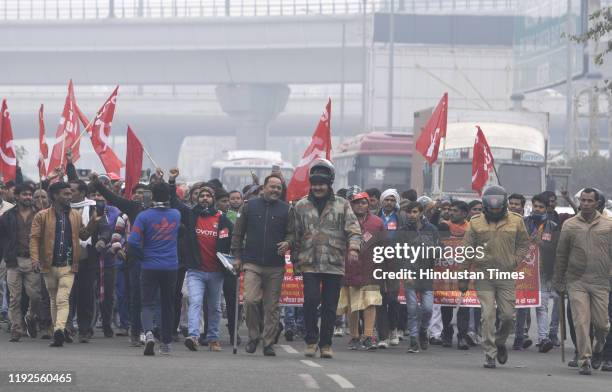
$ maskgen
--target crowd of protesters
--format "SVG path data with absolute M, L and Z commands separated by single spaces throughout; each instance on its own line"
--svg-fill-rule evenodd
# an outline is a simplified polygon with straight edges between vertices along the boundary
M 515 281 L 495 279 L 457 282 L 462 293 L 474 286 L 482 307 L 434 305 L 433 280 L 374 279 L 373 249 L 377 246 L 401 243 L 430 246 L 461 244 L 485 247 L 485 258 L 467 260 L 468 269 L 514 271 L 533 243 L 540 248 L 540 305 L 535 310 L 538 352 L 547 353 L 561 345 L 560 326 L 565 325 L 558 303 L 568 297 L 567 318 L 575 355 L 568 364 L 589 375 L 594 368 L 612 372 L 612 338 L 610 334 L 612 267 L 612 219 L 604 214 L 605 195 L 593 188 L 582 189 L 574 214 L 557 214 L 557 195 L 549 191 L 531 197 L 529 214 L 525 197 L 496 186 L 487 187 L 481 198 L 469 202 L 443 197 L 436 200 L 408 191 L 351 188 L 333 191 L 335 168 L 331 162 L 319 159 L 309 168 L 310 193 L 299 201 L 285 202 L 286 182 L 279 171 L 240 190 L 226 190 L 217 179 L 191 185 L 177 184 L 179 169 L 171 169 L 166 180 L 160 168 L 147 182 L 134 185 L 129 199 L 122 197 L 121 182 L 93 172 L 85 183 L 69 159 L 65 172 L 57 170 L 40 185 L 24 180 L 0 184 L 0 222 L 2 318 L 8 321 L 11 342 L 19 342 L 23 337 L 49 339 L 52 347 L 89 342 L 100 325 L 104 337 L 129 336 L 129 345 L 143 348 L 144 355 L 171 354 L 173 342 L 182 341 L 190 352 L 206 347 L 215 353 L 223 350 L 221 323 L 225 313 L 230 344 L 242 344 L 236 323 L 245 322 L 248 333 L 244 346 L 247 353 L 254 354 L 261 343 L 264 356 L 276 356 L 274 347 L 282 334 L 287 341 L 304 338 L 306 357 L 333 358 L 332 337 L 346 335 L 350 350 L 379 351 L 405 342 L 409 353 L 420 353 L 431 345 L 468 350 L 480 344 L 485 353 L 485 368 L 493 368 L 508 361 L 507 338 L 514 333 L 513 350 L 527 350 L 534 343 L 527 333 L 531 320 L 530 308 L 515 308 Z M 288 254 L 295 274 L 303 277 L 303 307 L 278 307 Z M 411 263 L 387 259 L 381 266 L 386 271 L 431 269 L 440 260 L 422 257 Z M 218 253 L 234 255 L 234 272 L 244 273 L 243 304 L 237 304 L 237 278 L 220 262 Z M 406 305 L 397 299 L 402 284 Z

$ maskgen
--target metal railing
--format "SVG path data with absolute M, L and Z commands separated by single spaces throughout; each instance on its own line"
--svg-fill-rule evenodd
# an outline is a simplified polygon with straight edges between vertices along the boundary
M 391 0 L 0 0 L 0 20 L 36 20 L 126 18 L 177 18 L 224 17 L 281 16 L 328 14 L 353 14 L 381 12 L 389 12 Z M 516 11 L 518 0 L 393 0 L 395 12 L 420 13 L 512 13 Z

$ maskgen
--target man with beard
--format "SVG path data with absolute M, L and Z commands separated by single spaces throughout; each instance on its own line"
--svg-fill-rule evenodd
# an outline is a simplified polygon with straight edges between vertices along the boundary
M 249 353 L 255 353 L 259 341 L 263 342 L 263 353 L 267 356 L 275 356 L 273 345 L 279 327 L 280 311 L 278 306 L 285 269 L 285 254 L 291 241 L 289 229 L 289 205 L 280 199 L 283 189 L 282 179 L 273 174 L 265 178 L 262 197 L 245 202 L 237 215 L 236 227 L 232 239 L 232 252 L 236 259 L 236 267 L 244 269 L 244 300 L 249 339 L 245 349 Z M 263 323 L 263 331 L 259 328 Z
M 347 200 L 334 196 L 332 186 L 336 172 L 332 163 L 324 159 L 316 159 L 309 171 L 310 191 L 308 195 L 297 202 L 291 211 L 290 224 L 293 229 L 293 242 L 290 245 L 295 272 L 303 274 L 304 290 L 304 316 L 306 328 L 305 342 L 307 346 L 303 354 L 308 357 L 314 357 L 319 348 L 321 358 L 332 358 L 332 337 L 342 277 L 344 273 L 345 260 L 353 264 L 358 258 L 362 238 L 358 221 Z M 320 304 L 321 325 L 320 332 L 318 326 L 318 308 Z
M 496 359 L 501 364 L 505 364 L 508 358 L 507 349 L 505 343 L 512 329 L 515 303 L 515 282 L 511 279 L 497 279 L 489 273 L 488 269 L 492 269 L 498 272 L 510 273 L 515 272 L 517 265 L 527 254 L 529 247 L 529 238 L 522 217 L 518 214 L 508 211 L 507 194 L 504 188 L 494 185 L 485 189 L 482 199 L 484 210 L 483 214 L 474 216 L 470 221 L 470 225 L 464 237 L 464 246 L 483 247 L 484 256 L 480 259 L 474 258 L 468 259 L 467 269 L 484 273 L 485 279 L 477 280 L 475 284 L 482 311 L 482 328 L 483 340 L 482 345 L 486 355 L 484 368 L 496 368 Z M 469 281 L 461 281 L 460 289 L 466 292 Z M 496 332 L 496 312 L 499 317 L 499 327 Z
M 33 187 L 26 184 L 20 184 L 15 187 L 14 193 L 16 198 L 17 206 L 8 211 L 0 217 L 0 236 L 5 239 L 4 252 L 3 256 L 7 267 L 7 283 L 10 295 L 9 312 L 9 319 L 11 323 L 11 342 L 18 342 L 23 334 L 22 324 L 25 322 L 27 333 L 30 337 L 35 338 L 37 333 L 37 318 L 40 302 L 40 268 L 35 268 L 30 258 L 29 239 L 32 224 L 36 211 L 32 204 Z M 23 288 L 29 298 L 29 307 L 28 314 L 22 318 L 21 301 Z

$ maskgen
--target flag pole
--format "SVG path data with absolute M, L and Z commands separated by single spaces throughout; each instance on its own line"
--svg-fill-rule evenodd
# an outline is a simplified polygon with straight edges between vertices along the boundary
M 71 145 L 71 149 L 75 147 L 82 137 L 88 130 L 93 124 L 96 118 L 97 118 L 97 114 L 87 125 L 84 129 L 80 134 L 73 144 Z
M 154 168 L 158 168 L 159 167 L 155 161 L 147 150 L 144 146 L 143 144 L 142 147 L 144 152 L 147 156 L 151 162 L 154 166 Z
M 440 182 L 440 184 L 439 191 L 441 197 L 443 193 L 444 179 L 445 164 L 446 154 L 446 136 L 445 136 L 442 143 L 443 145 L 443 151 L 441 167 Z
M 502 186 L 499 175 L 498 174 L 497 170 L 494 163 L 493 164 L 493 169 L 497 179 L 499 187 L 500 186 Z

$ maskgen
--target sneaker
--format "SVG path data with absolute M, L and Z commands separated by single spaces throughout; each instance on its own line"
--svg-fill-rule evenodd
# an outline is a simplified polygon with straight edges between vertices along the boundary
M 497 346 L 497 360 L 500 364 L 504 364 L 507 362 L 508 358 L 508 353 L 506 348 L 505 345 L 499 345 L 501 346 Z
M 533 345 L 533 341 L 530 338 L 526 337 L 523 342 L 522 344 L 522 348 L 525 349 L 527 349 Z
M 575 353 L 573 359 L 568 362 L 568 367 L 577 368 L 578 366 L 578 353 Z
M 350 339 L 348 346 L 349 350 L 357 350 L 363 347 L 362 346 L 360 339 L 354 337 Z
M 543 339 L 543 340 L 539 342 L 539 347 L 538 351 L 541 353 L 545 353 L 549 352 L 553 347 L 554 349 L 554 345 L 552 341 L 548 339 Z
M 62 347 L 63 345 L 64 340 L 65 336 L 64 332 L 60 330 L 56 330 L 53 335 L 53 341 L 48 345 L 51 347 Z
M 383 339 L 378 342 L 378 348 L 383 349 L 385 349 L 389 347 L 389 343 L 387 339 Z
M 600 367 L 602 363 L 602 352 L 593 352 L 591 360 L 591 365 L 593 369 L 598 370 Z
M 318 349 L 318 348 L 317 344 L 307 344 L 307 345 L 304 351 L 304 355 L 307 357 L 314 357 Z
M 586 360 L 580 368 L 579 374 L 584 375 L 591 375 L 592 373 L 592 369 L 591 364 L 589 360 Z
M 431 338 L 430 336 L 429 343 L 431 345 L 442 345 L 442 340 L 439 338 L 432 336 Z
M 141 347 L 141 343 L 140 338 L 139 336 L 130 336 L 130 347 Z
M 114 337 L 114 332 L 110 326 L 103 326 L 103 331 L 104 335 L 106 338 L 110 338 Z
M 601 370 L 604 371 L 612 372 L 612 360 L 607 360 L 602 363 Z
M 26 327 L 27 335 L 31 338 L 36 338 L 37 336 L 37 323 L 35 318 L 30 318 L 26 317 L 24 317 L 24 322 Z
M 197 351 L 197 338 L 193 337 L 187 337 L 184 342 L 185 347 L 191 351 Z
M 369 351 L 373 351 L 377 349 L 377 347 L 375 337 L 371 336 L 369 336 L 364 339 L 361 344 L 363 348 Z
M 408 350 L 407 349 L 407 353 L 419 353 L 419 345 L 417 339 L 417 337 L 412 337 L 411 335 L 410 340 L 410 346 Z
M 280 321 L 278 324 L 277 330 L 274 341 L 274 344 L 278 344 L 279 339 L 284 329 L 284 327 L 282 323 Z
M 555 347 L 560 347 L 561 344 L 559 339 L 557 335 L 550 335 L 549 338 L 551 342 L 552 342 Z
M 427 330 L 422 329 L 422 330 L 419 331 L 419 343 L 421 350 L 427 350 L 428 348 L 429 339 L 428 338 Z
M 486 355 L 485 358 L 484 368 L 494 369 L 496 366 L 495 358 Z
M 294 332 L 290 330 L 286 330 L 284 335 L 287 342 L 292 342 L 294 338 Z
M 141 345 L 145 345 L 146 343 L 146 336 L 144 332 L 141 332 L 139 339 L 139 340 L 141 344 Z
M 151 356 L 155 355 L 155 339 L 153 334 L 152 331 L 148 331 L 145 336 L 145 342 L 144 355 L 147 356 Z
M 457 349 L 460 350 L 469 350 L 470 347 L 463 337 L 459 337 L 458 340 L 457 345 Z
M 333 357 L 333 352 L 330 346 L 324 346 L 320 348 L 320 358 L 327 359 L 332 359 Z
M 21 337 L 21 333 L 14 331 L 12 332 L 11 333 L 11 338 L 10 336 L 9 342 L 19 342 L 19 341 Z
M 481 340 L 478 334 L 474 332 L 468 332 L 465 338 L 466 342 L 472 347 L 479 345 Z
M 162 343 L 160 345 L 159 354 L 162 355 L 170 355 L 172 350 L 171 348 L 171 344 L 170 343 L 166 344 Z
M 117 336 L 128 336 L 128 332 L 129 333 L 127 328 L 119 328 L 115 334 Z
M 67 343 L 73 343 L 73 339 L 72 336 L 74 336 L 74 333 L 67 329 L 65 329 L 64 332 L 64 341 Z
M 246 352 L 251 354 L 256 352 L 257 346 L 259 342 L 259 340 L 249 340 L 249 341 L 245 347 L 245 350 Z
M 263 350 L 263 355 L 266 356 L 276 356 L 276 354 L 272 344 L 269 345 L 264 347 Z
M 392 331 L 391 332 L 389 342 L 389 343 L 391 346 L 395 346 L 399 345 L 399 338 L 397 329 L 396 329 Z
M 336 337 L 340 337 L 344 336 L 344 329 L 341 327 L 335 327 L 334 330 L 333 336 Z
M 223 351 L 223 350 L 219 341 L 215 341 L 213 342 L 209 342 L 209 350 L 215 352 L 219 352 Z

